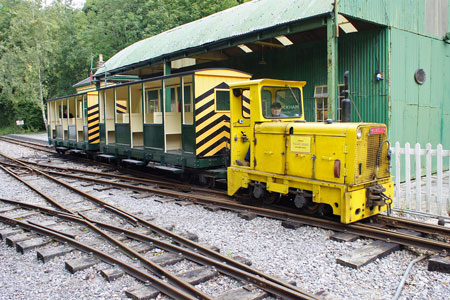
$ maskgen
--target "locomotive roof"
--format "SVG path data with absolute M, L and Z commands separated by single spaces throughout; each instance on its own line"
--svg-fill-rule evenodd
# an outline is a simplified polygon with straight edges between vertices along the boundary
M 253 34 L 269 29 L 296 22 L 304 19 L 327 14 L 333 11 L 332 1 L 314 0 L 254 0 L 211 15 L 201 19 L 179 26 L 167 31 L 137 42 L 118 52 L 112 57 L 94 75 L 99 78 L 107 73 L 114 73 L 162 60 L 167 57 L 176 55 L 191 50 L 230 40 L 234 38 Z

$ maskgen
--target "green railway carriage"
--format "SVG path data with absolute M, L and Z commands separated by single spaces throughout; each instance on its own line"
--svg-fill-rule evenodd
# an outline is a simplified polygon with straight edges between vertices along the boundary
M 49 143 L 53 145 L 60 151 L 64 151 L 70 149 L 85 151 L 94 151 L 98 150 L 99 141 L 98 134 L 98 92 L 90 91 L 47 100 L 47 110 L 48 128 L 47 128 Z
M 163 76 L 99 89 L 99 135 L 101 156 L 141 165 L 145 165 L 181 173 L 185 169 L 209 169 L 209 176 L 217 178 L 225 177 L 229 145 L 229 83 L 249 80 L 251 75 L 238 71 L 227 69 L 204 69 Z

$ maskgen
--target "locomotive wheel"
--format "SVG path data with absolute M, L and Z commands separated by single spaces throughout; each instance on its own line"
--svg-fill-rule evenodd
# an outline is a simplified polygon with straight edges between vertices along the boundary
M 315 214 L 319 211 L 320 205 L 321 204 L 315 203 L 309 203 L 303 207 L 304 212 L 307 214 L 311 215 Z
M 280 200 L 280 195 L 277 193 L 270 192 L 266 192 L 264 196 L 262 198 L 262 202 L 267 205 L 270 205 L 276 203 Z
M 201 175 L 200 174 L 198 180 L 200 185 L 203 187 L 210 188 L 214 188 L 215 184 L 215 179 L 213 177 L 209 177 Z

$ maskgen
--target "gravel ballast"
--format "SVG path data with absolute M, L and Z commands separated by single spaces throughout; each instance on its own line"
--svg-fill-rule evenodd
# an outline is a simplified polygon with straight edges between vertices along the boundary
M 398 251 L 356 270 L 336 264 L 336 258 L 372 242 L 362 238 L 354 242 L 342 243 L 330 240 L 332 231 L 306 226 L 293 230 L 282 227 L 279 221 L 258 217 L 250 221 L 239 218 L 237 214 L 229 211 L 211 212 L 198 205 L 180 206 L 173 203 L 160 203 L 151 198 L 136 199 L 132 197 L 133 193 L 115 190 L 96 191 L 91 187 L 83 187 L 89 193 L 125 210 L 145 216 L 154 218 L 153 223 L 167 227 L 173 224 L 175 233 L 190 232 L 198 235 L 200 243 L 219 247 L 222 254 L 230 256 L 241 256 L 250 260 L 255 268 L 288 281 L 295 281 L 299 287 L 311 293 L 328 294 L 329 299 L 391 299 L 410 261 L 416 258 L 417 254 L 406 250 Z M 59 257 L 45 264 L 36 260 L 36 250 L 22 256 L 3 242 L 0 245 L 0 299 L 126 299 L 124 291 L 136 285 L 136 281 L 127 275 L 111 283 L 106 282 L 100 275 L 96 266 L 72 275 L 64 267 L 64 261 L 69 257 L 79 256 L 80 252 L 74 252 L 64 257 Z M 407 280 L 400 299 L 450 299 L 450 274 L 427 271 L 427 260 L 414 264 Z M 1 182 L 0 197 L 42 204 L 41 198 L 1 170 L 0 175 Z M 41 158 L 47 154 L 0 141 L 0 151 L 10 156 Z M 239 286 L 232 280 L 215 279 L 223 284 L 220 288 L 209 283 L 205 283 L 201 285 L 214 296 L 227 290 Z M 55 185 L 48 185 L 46 192 L 57 195 L 59 191 Z M 31 182 L 35 185 L 42 181 L 38 179 Z M 9 228 L 1 223 L 0 228 Z M 76 165 L 68 162 L 67 167 Z

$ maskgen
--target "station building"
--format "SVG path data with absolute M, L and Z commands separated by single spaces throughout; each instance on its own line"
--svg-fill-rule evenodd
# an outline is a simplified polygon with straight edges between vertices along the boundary
M 95 79 L 105 82 L 116 74 L 131 75 L 146 78 L 204 68 L 231 68 L 250 73 L 255 78 L 270 78 L 307 81 L 304 91 L 306 121 L 319 121 L 329 118 L 339 121 L 345 70 L 350 72 L 349 90 L 352 102 L 352 122 L 380 122 L 388 125 L 391 142 L 443 145 L 445 150 L 450 148 L 450 140 L 445 133 L 450 132 L 450 0 L 281 0 L 254 0 L 134 43 L 109 59 L 95 74 Z

